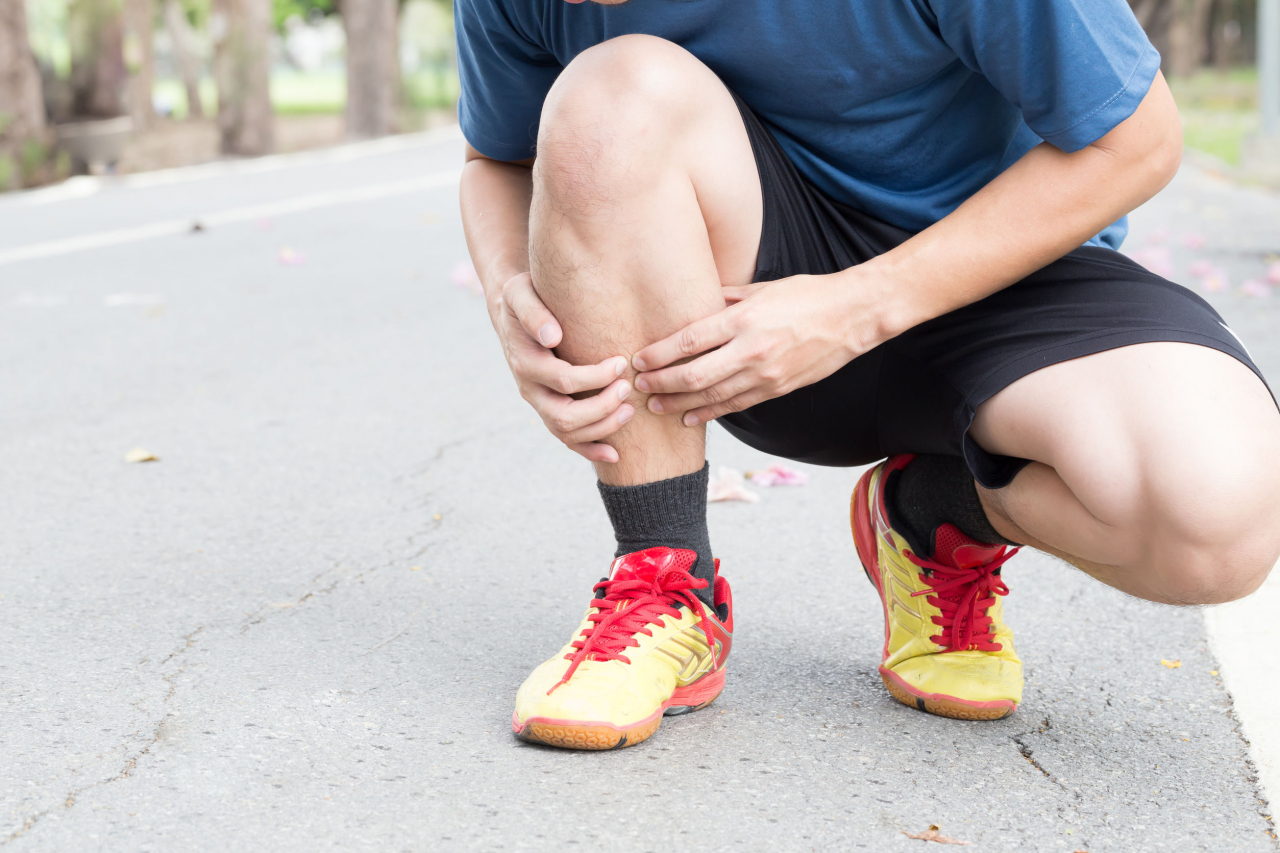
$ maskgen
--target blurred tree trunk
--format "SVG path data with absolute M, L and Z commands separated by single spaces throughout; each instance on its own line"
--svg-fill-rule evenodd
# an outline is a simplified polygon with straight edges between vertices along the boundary
M 33 145 L 43 145 L 46 132 L 41 80 L 28 40 L 27 19 L 23 0 L 0 0 L 0 190 L 19 187 L 22 177 L 21 164 L 26 153 L 23 149 Z
M 188 111 L 188 117 L 203 118 L 203 107 L 199 91 L 200 67 L 196 51 L 194 33 L 183 9 L 178 0 L 165 0 L 163 12 L 165 21 L 173 46 L 174 59 L 186 92 Z
M 127 100 L 128 111 L 133 120 L 135 130 L 142 130 L 152 123 L 155 116 L 152 100 L 154 73 L 154 10 L 153 0 L 124 0 L 124 57 L 129 76 Z
M 1212 7 L 1212 0 L 1172 0 L 1174 14 L 1169 26 L 1169 54 L 1167 58 L 1167 67 L 1174 76 L 1188 76 L 1200 67 L 1204 60 L 1209 37 L 1208 29 L 1209 17 Z
M 396 0 L 343 0 L 341 10 L 346 36 L 347 98 L 345 110 L 345 131 L 349 138 L 371 138 L 395 132 L 396 108 L 399 91 L 399 51 Z
M 73 0 L 68 9 L 68 36 L 72 57 L 70 80 L 73 93 L 73 114 L 79 117 L 102 118 L 116 117 L 125 114 L 125 96 L 129 76 L 123 55 L 124 25 L 119 0 Z
M 269 153 L 274 147 L 274 119 L 269 93 L 271 0 L 215 0 L 215 12 L 221 16 L 221 37 L 218 42 L 215 74 L 218 92 L 218 123 L 221 135 L 221 149 L 224 153 L 253 156 Z

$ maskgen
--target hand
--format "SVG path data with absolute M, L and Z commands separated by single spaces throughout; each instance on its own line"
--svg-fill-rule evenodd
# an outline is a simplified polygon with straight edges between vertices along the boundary
M 632 362 L 637 371 L 636 389 L 652 393 L 648 407 L 656 413 L 684 413 L 683 423 L 693 426 L 782 395 L 825 378 L 887 337 L 882 335 L 874 308 L 876 287 L 851 269 L 835 276 L 797 276 L 772 282 L 724 288 L 727 307 L 636 353 Z M 685 363 L 671 366 L 692 356 L 700 356 Z
M 617 450 L 599 441 L 614 433 L 634 415 L 634 407 L 624 401 L 631 392 L 630 382 L 619 378 L 628 365 L 623 356 L 609 358 L 595 365 L 575 366 L 556 357 L 552 348 L 559 344 L 563 336 L 560 326 L 534 290 L 529 272 L 512 277 L 502 288 L 500 302 L 492 311 L 494 325 L 522 397 L 533 406 L 551 432 L 571 449 L 593 462 L 618 462 Z M 580 399 L 569 396 L 601 388 L 598 394 Z

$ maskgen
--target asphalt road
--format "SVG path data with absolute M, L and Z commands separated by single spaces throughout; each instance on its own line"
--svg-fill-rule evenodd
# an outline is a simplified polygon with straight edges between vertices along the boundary
M 858 471 L 812 468 L 808 487 L 765 490 L 761 503 L 712 506 L 712 540 L 735 590 L 739 626 L 726 692 L 709 710 L 667 721 L 647 744 L 604 754 L 559 751 L 516 742 L 509 727 L 513 694 L 526 673 L 565 641 L 612 551 L 589 467 L 555 444 L 515 393 L 478 297 L 450 280 L 465 252 L 455 201 L 461 139 L 447 133 L 330 153 L 0 199 L 0 847 L 16 851 L 247 850 L 915 850 L 926 843 L 905 837 L 933 825 L 983 851 L 1276 850 L 1273 822 L 1200 613 L 1133 601 L 1044 556 L 1027 553 L 1010 566 L 1007 611 L 1028 669 L 1025 702 L 1010 720 L 976 725 L 929 717 L 890 700 L 875 674 L 882 631 L 876 596 L 857 567 L 845 510 Z M 1264 252 L 1280 251 L 1280 202 L 1188 167 L 1169 190 L 1135 216 L 1134 249 L 1165 230 L 1176 278 L 1206 258 L 1239 280 L 1261 274 Z M 1262 365 L 1280 377 L 1277 301 L 1226 294 L 1212 297 Z M 711 463 L 753 469 L 770 461 L 714 430 Z M 124 462 L 133 447 L 149 449 L 159 462 Z M 1203 249 L 1183 245 L 1185 232 L 1204 234 Z

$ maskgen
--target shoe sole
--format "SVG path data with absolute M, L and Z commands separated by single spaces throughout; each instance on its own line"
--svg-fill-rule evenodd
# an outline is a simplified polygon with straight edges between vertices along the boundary
M 626 727 L 619 727 L 610 723 L 533 717 L 522 724 L 513 711 L 512 728 L 515 735 L 525 741 L 563 748 L 590 750 L 616 749 L 638 744 L 652 736 L 658 729 L 664 716 L 674 716 L 702 709 L 711 704 L 722 692 L 725 681 L 725 672 L 722 668 L 682 688 L 677 688 L 670 699 L 658 710 L 645 719 Z
M 910 686 L 891 670 L 881 665 L 878 669 L 887 691 L 902 704 L 930 714 L 960 720 L 999 720 L 1011 715 L 1018 705 L 1008 700 L 976 702 L 942 694 L 924 693 Z M 888 644 L 890 635 L 888 603 L 880 581 L 877 540 L 871 518 L 870 481 L 878 466 L 874 466 L 859 479 L 851 499 L 850 513 L 853 536 L 857 552 L 865 574 L 881 598 L 885 627 L 885 643 L 881 660 L 888 658 Z

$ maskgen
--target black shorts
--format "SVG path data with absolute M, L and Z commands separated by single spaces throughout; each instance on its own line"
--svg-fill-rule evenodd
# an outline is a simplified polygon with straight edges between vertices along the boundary
M 1246 350 L 1210 305 L 1190 290 L 1161 278 L 1113 249 L 1087 246 L 1075 250 L 1023 280 L 977 302 L 917 326 L 871 350 L 819 382 L 719 420 L 729 432 L 752 447 L 774 455 L 820 465 L 857 466 L 899 453 L 925 453 L 963 456 L 977 480 L 991 489 L 1006 485 L 1027 461 L 986 453 L 968 434 L 977 406 L 1023 376 L 1056 363 L 1131 344 L 1161 341 L 1187 342 L 1211 347 L 1237 358 L 1261 376 Z M 794 275 L 836 273 L 889 250 L 913 235 L 829 198 L 800 174 L 759 118 L 738 99 L 757 164 L 764 202 L 763 225 L 754 281 L 770 281 Z

